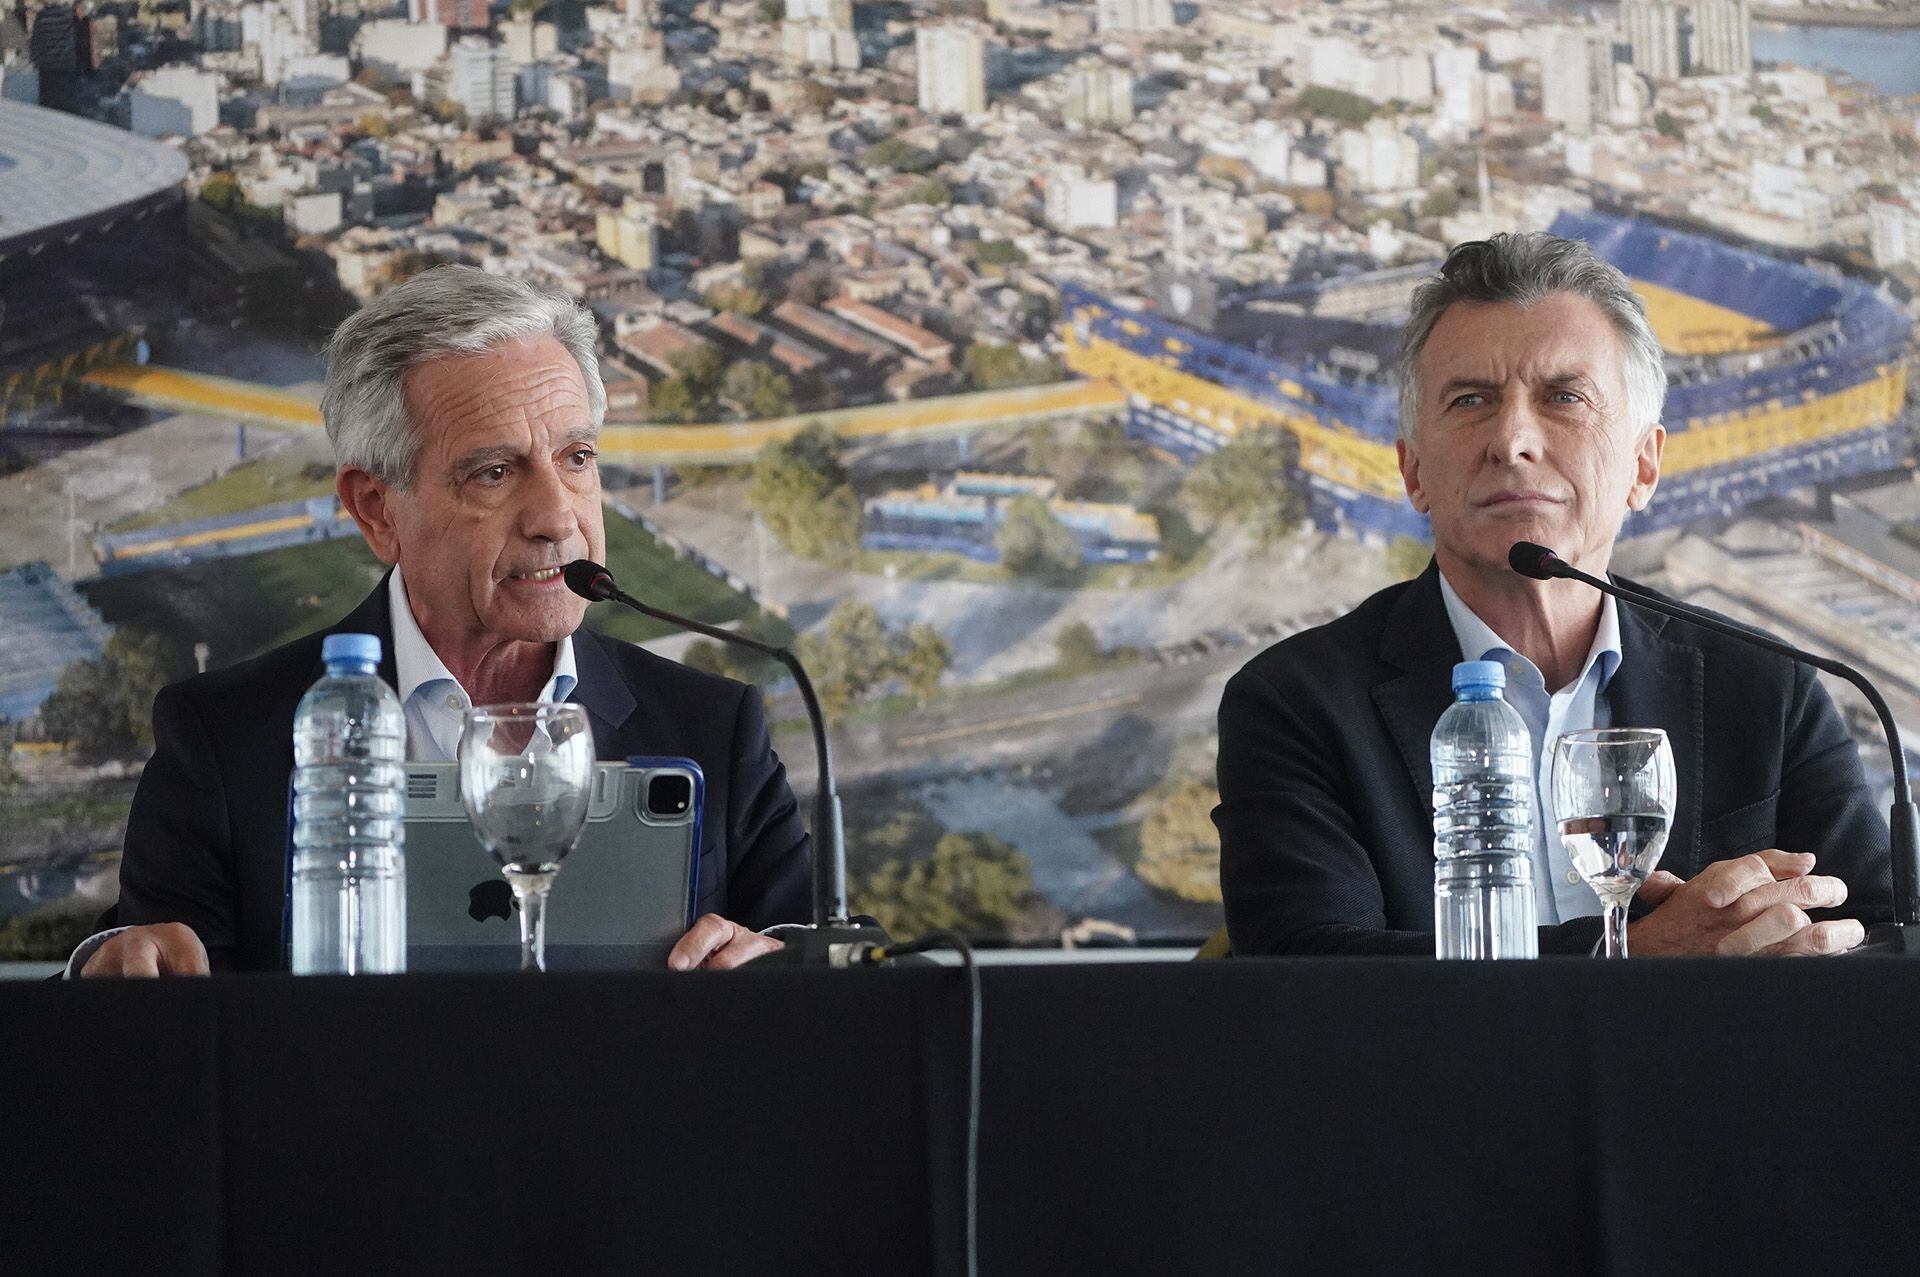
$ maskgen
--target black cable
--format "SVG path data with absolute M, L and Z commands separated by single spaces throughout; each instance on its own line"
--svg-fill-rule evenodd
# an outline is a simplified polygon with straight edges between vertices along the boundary
M 968 1277 L 978 1277 L 978 1148 L 981 1105 L 982 1001 L 980 975 L 971 943 L 962 935 L 947 932 L 931 932 L 912 941 L 869 948 L 861 954 L 861 962 L 871 966 L 899 956 L 923 953 L 936 948 L 950 948 L 958 954 L 968 982 L 969 1016 L 968 1085 L 964 1190 L 964 1270 Z

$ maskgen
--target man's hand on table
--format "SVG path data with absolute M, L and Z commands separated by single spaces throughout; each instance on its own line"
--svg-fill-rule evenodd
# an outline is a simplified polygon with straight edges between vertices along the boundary
M 79 974 L 88 978 L 121 976 L 202 975 L 210 973 L 206 951 L 196 934 L 182 923 L 130 927 L 108 939 L 89 957 Z M 701 917 L 673 948 L 667 961 L 673 970 L 734 968 L 785 947 L 780 940 L 760 934 L 712 913 Z
M 1855 919 L 1811 922 L 1806 910 L 1837 907 L 1847 899 L 1847 885 L 1836 877 L 1813 875 L 1814 855 L 1769 850 L 1711 864 L 1691 881 L 1657 870 L 1640 889 L 1639 898 L 1655 908 L 1629 927 L 1629 951 L 1638 956 L 1690 954 L 1743 955 L 1817 955 L 1843 952 L 1863 942 L 1865 928 Z
M 783 941 L 761 934 L 714 914 L 707 914 L 700 917 L 675 945 L 669 954 L 668 967 L 674 970 L 711 969 L 731 969 L 783 948 Z
M 208 975 L 210 970 L 206 950 L 194 931 L 180 922 L 130 927 L 106 940 L 88 959 L 79 974 L 84 977 L 155 977 L 163 975 Z

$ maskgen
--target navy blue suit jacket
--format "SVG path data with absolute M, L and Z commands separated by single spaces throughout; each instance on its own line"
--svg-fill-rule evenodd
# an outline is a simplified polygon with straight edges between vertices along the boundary
M 119 903 L 103 922 L 108 925 L 184 922 L 202 939 L 214 969 L 277 969 L 282 963 L 281 934 L 293 720 L 297 703 L 323 671 L 319 647 L 327 632 L 369 632 L 382 641 L 381 677 L 396 683 L 387 586 L 385 582 L 339 624 L 235 666 L 163 688 L 153 707 L 155 749 L 135 793 L 124 846 Z M 810 843 L 782 764 L 772 750 L 760 695 L 755 688 L 694 670 L 583 628 L 573 635 L 578 682 L 568 700 L 586 707 L 601 760 L 637 755 L 690 757 L 705 773 L 706 807 L 699 870 L 698 911 L 720 913 L 755 929 L 809 918 Z
M 1462 655 L 1441 596 L 1437 566 L 1422 577 L 1377 593 L 1343 618 L 1285 639 L 1254 658 L 1228 684 L 1219 710 L 1221 885 L 1234 953 L 1433 953 L 1430 737 L 1452 697 L 1449 672 Z M 1711 862 L 1769 848 L 1816 854 L 1815 872 L 1840 877 L 1850 888 L 1846 906 L 1814 916 L 1891 917 L 1890 836 L 1866 783 L 1855 744 L 1813 669 L 1713 632 L 1621 603 L 1622 661 L 1606 692 L 1614 725 L 1662 727 L 1676 756 L 1677 804 L 1661 867 L 1689 879 Z M 1599 919 L 1586 918 L 1541 928 L 1540 952 L 1585 953 L 1599 937 Z

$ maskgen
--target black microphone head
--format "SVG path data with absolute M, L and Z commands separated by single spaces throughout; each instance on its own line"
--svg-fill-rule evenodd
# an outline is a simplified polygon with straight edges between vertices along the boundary
M 1519 574 L 1537 580 L 1547 580 L 1567 575 L 1565 563 L 1551 549 L 1531 542 L 1522 541 L 1514 543 L 1509 551 L 1509 566 Z
M 563 567 L 563 578 L 570 589 L 578 595 L 592 601 L 599 601 L 612 597 L 617 590 L 614 579 L 609 571 L 603 566 L 586 559 L 577 559 Z

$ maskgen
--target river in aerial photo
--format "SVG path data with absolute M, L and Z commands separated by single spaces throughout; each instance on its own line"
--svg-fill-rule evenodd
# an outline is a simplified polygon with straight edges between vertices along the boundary
M 1754 55 L 1762 62 L 1793 62 L 1799 65 L 1843 72 L 1874 85 L 1888 95 L 1920 94 L 1920 28 L 1809 26 L 1756 22 L 1754 28 Z

